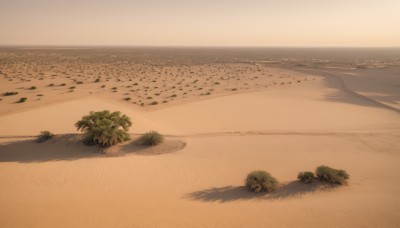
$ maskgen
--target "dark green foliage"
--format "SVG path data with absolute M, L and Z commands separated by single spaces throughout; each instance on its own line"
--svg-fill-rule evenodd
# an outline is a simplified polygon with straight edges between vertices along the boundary
M 96 83 L 100 82 L 100 79 L 99 78 L 94 81 Z
M 90 112 L 90 114 L 85 116 L 75 124 L 78 130 L 85 132 L 86 136 L 85 143 L 88 145 L 92 145 L 99 144 L 102 146 L 110 146 L 126 141 L 130 139 L 128 132 L 129 128 L 132 124 L 129 117 L 118 112 L 111 112 L 107 110 L 96 112 Z
M 43 142 L 55 136 L 54 135 L 54 134 L 49 131 L 41 131 L 36 141 L 39 143 Z
M 27 98 L 25 97 L 21 98 L 20 99 L 17 103 L 22 103 L 26 102 Z
M 249 191 L 256 192 L 256 193 L 261 192 L 270 192 L 274 191 L 278 188 L 278 184 L 279 184 L 276 178 L 272 177 L 268 172 L 260 170 L 256 170 L 258 171 L 253 171 L 249 173 L 245 181 L 245 185 Z
M 301 182 L 306 183 L 313 183 L 315 180 L 315 176 L 313 172 L 306 171 L 304 172 L 299 172 L 298 176 L 297 177 Z
M 35 86 L 33 86 L 28 89 L 30 90 L 34 90 L 38 88 Z
M 315 174 L 316 172 L 317 177 L 319 180 L 331 183 L 338 184 L 342 184 L 346 183 L 347 179 L 350 177 L 345 170 L 340 170 L 336 169 L 326 166 L 318 166 L 320 167 L 317 167 Z
M 7 92 L 2 95 L 7 96 L 17 95 L 19 93 L 17 92 Z
M 163 142 L 164 141 L 164 137 L 162 135 L 155 131 L 152 131 L 145 133 L 139 140 L 142 145 L 147 145 L 152 146 L 157 145 Z

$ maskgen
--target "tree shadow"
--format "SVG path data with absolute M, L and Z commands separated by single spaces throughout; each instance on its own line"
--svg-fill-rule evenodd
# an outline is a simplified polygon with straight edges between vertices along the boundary
M 310 194 L 320 191 L 330 191 L 340 186 L 338 185 L 329 184 L 317 182 L 310 184 L 305 184 L 298 181 L 291 181 L 293 182 L 284 183 L 279 189 L 274 192 L 268 193 L 254 193 L 249 191 L 243 186 L 226 186 L 224 187 L 207 189 L 190 193 L 184 197 L 194 200 L 208 202 L 218 202 L 222 203 L 245 200 L 279 200 L 302 197 L 303 195 Z
M 97 146 L 84 146 L 82 140 L 83 139 L 81 135 L 73 134 L 68 134 L 66 135 L 58 135 L 53 138 L 41 143 L 38 143 L 32 139 L 10 142 L 12 143 L 4 143 L 0 144 L 0 162 L 15 162 L 28 163 L 37 162 L 60 161 L 71 161 L 84 158 L 90 158 L 103 156 L 97 152 L 99 151 Z
M 177 139 L 167 139 L 162 143 L 156 146 L 146 146 L 142 145 L 135 140 L 109 147 L 103 147 L 96 145 L 88 146 L 83 143 L 84 136 L 80 134 L 68 134 L 66 135 L 58 135 L 42 143 L 38 143 L 33 139 L 28 139 L 10 142 L 11 143 L 0 143 L 0 162 L 14 162 L 27 163 L 38 162 L 61 161 L 71 161 L 85 158 L 108 157 L 117 157 L 131 154 L 140 155 L 159 155 L 174 152 L 182 149 L 187 145 L 184 141 Z

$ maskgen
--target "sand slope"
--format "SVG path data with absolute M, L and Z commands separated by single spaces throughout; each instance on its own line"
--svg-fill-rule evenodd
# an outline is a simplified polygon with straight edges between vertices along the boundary
M 400 166 L 399 141 L 400 117 L 397 112 L 377 106 L 373 103 L 347 93 L 339 86 L 330 84 L 322 77 L 312 83 L 295 87 L 283 86 L 278 89 L 222 97 L 150 111 L 137 110 L 100 98 L 90 97 L 0 117 L 0 135 L 30 135 L 46 129 L 59 133 L 75 133 L 73 123 L 81 116 L 94 109 L 119 110 L 129 115 L 134 121 L 133 134 L 153 129 L 163 133 L 185 137 L 187 145 L 183 150 L 156 156 L 145 156 L 133 155 L 124 157 L 94 158 L 39 160 L 32 155 L 36 150 L 27 143 L 3 138 L 0 148 L 0 226 L 5 227 L 396 227 L 400 226 Z M 325 188 L 314 185 L 304 185 L 295 181 L 298 171 L 311 170 L 323 164 L 347 170 L 351 176 L 349 185 L 338 188 Z M 282 187 L 275 193 L 263 196 L 248 193 L 243 187 L 243 181 L 247 173 L 256 169 L 265 169 L 280 180 Z M 10 149 L 18 151 L 26 150 L 30 155 L 10 158 Z M 47 153 L 58 149 L 49 144 Z

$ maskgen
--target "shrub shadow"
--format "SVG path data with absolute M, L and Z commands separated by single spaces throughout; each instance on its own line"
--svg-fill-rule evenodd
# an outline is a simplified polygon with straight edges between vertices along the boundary
M 329 191 L 335 189 L 341 185 L 335 185 L 318 182 L 310 184 L 305 184 L 298 181 L 291 181 L 293 182 L 284 183 L 279 189 L 274 192 L 268 193 L 256 193 L 250 192 L 243 186 L 227 186 L 219 188 L 212 188 L 194 192 L 188 194 L 184 197 L 194 200 L 208 202 L 218 202 L 223 203 L 244 200 L 280 200 L 294 198 L 298 198 L 304 195 L 309 194 L 320 191 Z

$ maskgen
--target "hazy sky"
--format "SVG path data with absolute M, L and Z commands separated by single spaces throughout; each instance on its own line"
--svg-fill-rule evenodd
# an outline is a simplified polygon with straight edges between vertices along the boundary
M 400 46 L 400 0 L 234 0 L 130 0 L 0 0 L 0 44 L 87 45 L 145 45 L 192 46 Z

